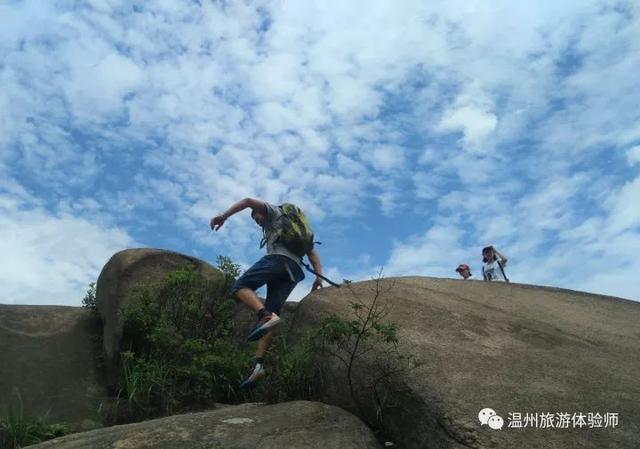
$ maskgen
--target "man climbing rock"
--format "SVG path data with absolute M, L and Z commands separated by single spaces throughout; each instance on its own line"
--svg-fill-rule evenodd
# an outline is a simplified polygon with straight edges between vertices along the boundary
M 257 323 L 247 336 L 248 341 L 258 341 L 255 363 L 239 387 L 244 388 L 253 387 L 258 379 L 264 374 L 264 361 L 266 353 L 274 335 L 274 330 L 281 320 L 279 315 L 281 307 L 295 287 L 305 277 L 302 268 L 302 258 L 306 254 L 317 276 L 312 286 L 312 291 L 322 287 L 322 268 L 319 254 L 313 247 L 313 235 L 303 213 L 295 206 L 291 204 L 276 206 L 257 199 L 245 198 L 232 205 L 227 211 L 212 218 L 209 224 L 213 230 L 218 231 L 229 217 L 247 208 L 251 208 L 251 217 L 263 231 L 262 246 L 266 245 L 267 254 L 246 271 L 234 284 L 231 291 L 238 299 L 257 314 Z M 255 291 L 266 284 L 267 288 L 266 302 L 262 304 Z

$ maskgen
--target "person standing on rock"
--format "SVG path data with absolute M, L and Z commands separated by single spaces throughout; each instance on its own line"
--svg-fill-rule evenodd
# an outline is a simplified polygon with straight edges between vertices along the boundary
M 483 261 L 482 273 L 484 281 L 495 281 L 510 282 L 506 275 L 504 269 L 507 265 L 508 259 L 503 255 L 493 246 L 488 246 L 482 249 Z
M 471 273 L 470 268 L 467 264 L 460 264 L 456 269 L 456 273 L 457 271 L 464 280 L 473 280 L 475 279 Z
M 233 285 L 232 292 L 238 299 L 257 314 L 257 323 L 247 336 L 247 341 L 258 341 L 255 362 L 240 385 L 241 389 L 255 386 L 257 381 L 264 373 L 264 358 L 274 335 L 274 329 L 282 321 L 278 315 L 283 304 L 298 283 L 305 278 L 302 268 L 302 258 L 306 255 L 311 263 L 316 277 L 312 286 L 312 291 L 322 287 L 322 268 L 319 254 L 313 247 L 313 235 L 305 216 L 299 208 L 288 203 L 278 206 L 256 199 L 246 198 L 235 203 L 225 212 L 212 218 L 209 224 L 212 230 L 218 231 L 229 217 L 247 208 L 251 208 L 251 217 L 263 231 L 261 247 L 266 245 L 267 254 L 246 271 Z M 267 288 L 266 300 L 263 306 L 255 291 L 266 284 Z

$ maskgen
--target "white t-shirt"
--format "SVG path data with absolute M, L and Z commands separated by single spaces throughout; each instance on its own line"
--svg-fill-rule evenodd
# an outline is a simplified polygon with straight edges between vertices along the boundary
M 482 268 L 483 272 L 483 276 L 485 280 L 494 281 L 499 281 L 506 282 L 506 279 L 501 270 L 498 264 L 498 260 L 494 260 L 486 263 L 485 262 Z M 502 268 L 505 268 L 504 264 L 502 264 Z

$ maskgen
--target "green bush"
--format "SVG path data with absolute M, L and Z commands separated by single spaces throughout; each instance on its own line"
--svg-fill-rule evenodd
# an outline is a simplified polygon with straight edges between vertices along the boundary
M 400 352 L 396 324 L 386 321 L 391 307 L 384 299 L 384 291 L 379 277 L 372 300 L 364 301 L 347 285 L 354 298 L 351 302 L 352 315 L 348 317 L 330 315 L 315 328 L 295 340 L 279 333 L 274 339 L 268 358 L 266 375 L 252 391 L 237 390 L 239 384 L 253 360 L 253 346 L 248 346 L 236 335 L 233 315 L 235 300 L 231 298 L 230 288 L 241 270 L 227 258 L 221 257 L 217 261 L 225 275 L 216 281 L 206 281 L 191 266 L 169 273 L 162 283 L 140 289 L 133 300 L 122 310 L 124 326 L 121 381 L 117 404 L 117 422 L 127 422 L 204 407 L 214 402 L 235 403 L 249 399 L 274 403 L 299 399 L 314 400 L 318 398 L 316 390 L 322 390 L 323 366 L 320 362 L 328 357 L 338 360 L 344 369 L 348 391 L 360 417 L 377 429 L 384 427 L 384 411 L 394 406 L 393 384 L 396 375 L 415 366 L 416 361 Z M 364 382 L 354 372 L 369 366 L 368 377 Z
M 233 403 L 245 396 L 235 389 L 252 359 L 249 349 L 240 345 L 240 341 L 232 337 L 234 326 L 233 316 L 234 302 L 229 293 L 235 275 L 239 274 L 239 268 L 227 259 L 223 259 L 226 271 L 221 279 L 214 281 L 204 280 L 191 265 L 168 274 L 160 284 L 143 288 L 137 292 L 133 301 L 123 308 L 123 346 L 118 415 L 116 421 L 132 421 L 160 415 L 213 402 Z
M 85 295 L 82 301 L 82 306 L 89 309 L 93 310 L 97 310 L 96 299 L 96 282 L 91 282 L 88 287 Z
M 255 395 L 261 400 L 271 403 L 275 403 L 296 400 L 312 400 L 316 399 L 314 386 L 318 376 L 318 364 L 320 353 L 312 342 L 313 333 L 309 332 L 301 338 L 293 340 L 283 335 L 276 335 L 273 342 L 268 356 L 267 375 L 259 384 Z
M 216 264 L 219 270 L 224 274 L 227 279 L 227 281 L 232 283 L 234 281 L 239 277 L 241 273 L 241 266 L 235 263 L 229 258 L 223 255 L 219 255 L 216 260 Z
M 69 425 L 65 423 L 51 423 L 46 415 L 42 416 L 34 416 L 24 413 L 21 397 L 18 394 L 18 406 L 17 410 L 11 405 L 9 405 L 4 415 L 0 417 L 0 449 L 17 449 L 61 436 L 70 433 L 71 429 Z

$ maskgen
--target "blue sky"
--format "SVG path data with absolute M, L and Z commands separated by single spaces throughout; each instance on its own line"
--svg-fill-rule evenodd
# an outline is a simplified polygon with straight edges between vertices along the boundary
M 79 305 L 84 292 L 113 253 L 128 247 L 159 247 L 194 255 L 212 263 L 222 253 L 247 267 L 260 256 L 260 233 L 245 212 L 232 217 L 215 235 L 207 228 L 210 218 L 246 195 L 276 203 L 291 201 L 305 208 L 315 229 L 327 274 L 336 279 L 369 280 L 383 267 L 385 275 L 456 277 L 455 267 L 464 261 L 479 276 L 481 247 L 492 243 L 510 258 L 508 274 L 514 282 L 556 286 L 640 300 L 640 65 L 640 8 L 637 2 L 611 1 L 538 2 L 422 1 L 311 2 L 107 1 L 9 1 L 0 7 L 0 303 Z M 300 299 L 310 287 L 310 276 L 292 295 Z

